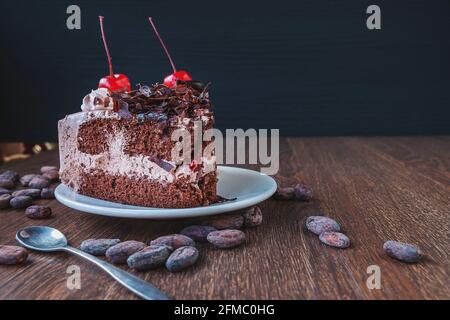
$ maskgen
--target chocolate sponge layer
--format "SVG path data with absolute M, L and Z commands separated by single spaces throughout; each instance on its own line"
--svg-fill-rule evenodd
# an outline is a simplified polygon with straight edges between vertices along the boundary
M 171 159 L 171 151 L 175 144 L 171 139 L 172 132 L 179 127 L 173 126 L 169 126 L 162 128 L 155 122 L 150 122 L 140 123 L 135 119 L 103 119 L 99 118 L 88 121 L 82 124 L 79 129 L 78 136 L 78 150 L 84 153 L 93 155 L 102 153 L 107 151 L 107 142 L 108 136 L 113 136 L 119 131 L 124 133 L 127 143 L 124 149 L 124 153 L 132 156 L 137 155 L 150 155 L 155 156 L 161 159 Z M 191 141 L 194 141 L 193 130 L 192 125 L 185 128 L 191 135 Z M 203 132 L 212 128 L 213 121 L 209 121 L 208 125 L 202 127 Z M 206 147 L 208 143 L 204 142 L 202 147 Z
M 179 179 L 175 182 L 170 184 L 165 184 L 157 181 L 153 181 L 146 179 L 138 179 L 125 176 L 114 176 L 98 170 L 82 174 L 79 193 L 85 195 L 100 199 L 127 204 L 147 207 L 170 208 L 184 208 L 202 206 L 208 205 L 217 201 L 216 186 L 217 180 L 215 172 L 210 172 L 199 180 L 198 183 L 192 183 L 184 179 Z

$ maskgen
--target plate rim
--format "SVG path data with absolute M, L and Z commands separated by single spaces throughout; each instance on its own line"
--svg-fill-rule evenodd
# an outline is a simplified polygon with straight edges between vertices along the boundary
M 268 190 L 249 199 L 233 202 L 227 202 L 203 207 L 185 208 L 157 208 L 151 207 L 147 208 L 143 207 L 129 208 L 110 208 L 95 204 L 88 204 L 68 198 L 61 193 L 64 187 L 74 191 L 62 183 L 55 188 L 55 198 L 62 204 L 70 208 L 81 212 L 110 217 L 136 219 L 145 219 L 164 220 L 196 217 L 220 214 L 232 211 L 243 209 L 257 204 L 268 199 L 275 193 L 277 186 L 276 182 L 272 177 L 260 172 L 254 170 L 238 167 L 218 166 L 219 173 L 228 171 L 243 172 L 260 175 L 264 177 L 270 185 Z M 95 200 L 104 200 L 86 196 L 82 196 Z M 124 213 L 123 210 L 130 210 L 133 212 Z

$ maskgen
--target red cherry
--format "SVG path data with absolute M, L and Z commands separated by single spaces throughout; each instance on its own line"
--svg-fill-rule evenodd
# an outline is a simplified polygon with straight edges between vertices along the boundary
M 112 91 L 131 91 L 131 85 L 130 81 L 126 75 L 122 74 L 114 74 L 113 71 L 112 60 L 107 44 L 103 24 L 104 16 L 99 16 L 101 32 L 104 45 L 108 61 L 109 69 L 109 75 L 102 78 L 99 82 L 98 87 L 101 88 L 106 88 Z
M 192 81 L 192 79 L 190 75 L 185 71 L 178 71 L 168 76 L 164 79 L 164 84 L 168 87 L 174 87 L 177 85 L 177 81 L 179 80 L 184 81 Z
M 192 81 L 192 79 L 190 75 L 185 71 L 177 71 L 174 63 L 167 48 L 160 35 L 153 21 L 152 17 L 149 17 L 149 21 L 167 56 L 172 67 L 173 71 L 173 73 L 165 78 L 164 80 L 164 84 L 169 87 L 174 87 L 177 85 L 177 81 L 179 80 L 184 81 Z
M 131 86 L 130 81 L 126 75 L 122 74 L 115 74 L 112 76 L 106 76 L 101 79 L 98 85 L 98 88 L 106 88 L 110 90 L 111 91 L 131 91 Z

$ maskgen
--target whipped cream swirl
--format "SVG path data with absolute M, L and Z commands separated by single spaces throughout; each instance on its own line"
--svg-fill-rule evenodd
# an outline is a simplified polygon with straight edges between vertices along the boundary
M 91 91 L 91 93 L 85 96 L 82 102 L 81 109 L 85 112 L 97 110 L 114 110 L 114 101 L 110 94 L 109 90 L 105 88 L 99 88 Z

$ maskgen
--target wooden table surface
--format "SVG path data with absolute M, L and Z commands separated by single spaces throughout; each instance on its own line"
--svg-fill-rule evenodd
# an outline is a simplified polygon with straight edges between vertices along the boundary
M 135 273 L 151 282 L 176 299 L 449 299 L 449 241 L 450 195 L 449 190 L 450 172 L 450 137 L 438 137 L 306 138 L 285 138 L 280 143 L 280 171 L 277 177 L 284 184 L 303 181 L 314 189 L 316 199 L 307 203 L 270 200 L 260 204 L 264 215 L 264 222 L 260 227 L 246 231 L 248 239 L 246 245 L 232 250 L 214 250 L 206 244 L 200 246 L 200 260 L 194 267 L 184 272 L 170 273 L 164 269 Z M 102 271 L 78 258 L 64 253 L 46 254 L 32 252 L 27 263 L 21 266 L 0 266 L 0 299 L 137 299 L 134 295 L 116 283 Z M 127 240 L 133 239 L 147 242 L 158 236 L 176 232 L 193 221 L 187 220 L 151 221 L 112 218 L 90 215 L 67 208 L 56 201 L 40 200 L 51 205 L 54 212 L 53 219 L 38 221 L 27 219 L 22 210 L 0 210 L 0 244 L 15 244 L 15 232 L 20 228 L 37 224 L 43 224 L 59 228 L 74 246 L 79 246 L 82 240 L 89 238 L 112 237 Z M 304 230 L 305 218 L 311 215 L 325 215 L 336 218 L 352 241 L 352 247 L 344 251 L 322 245 L 316 236 Z M 419 264 L 409 265 L 388 258 L 382 251 L 383 242 L 392 239 L 418 244 L 427 257 Z M 0 170 L 13 169 L 22 174 L 37 172 L 42 165 L 58 165 L 58 155 L 54 152 L 48 152 L 28 159 L 3 165 Z M 72 265 L 80 266 L 81 273 L 81 290 L 67 289 L 67 268 Z M 370 264 L 379 266 L 381 273 L 381 289 L 367 289 L 367 268 Z

